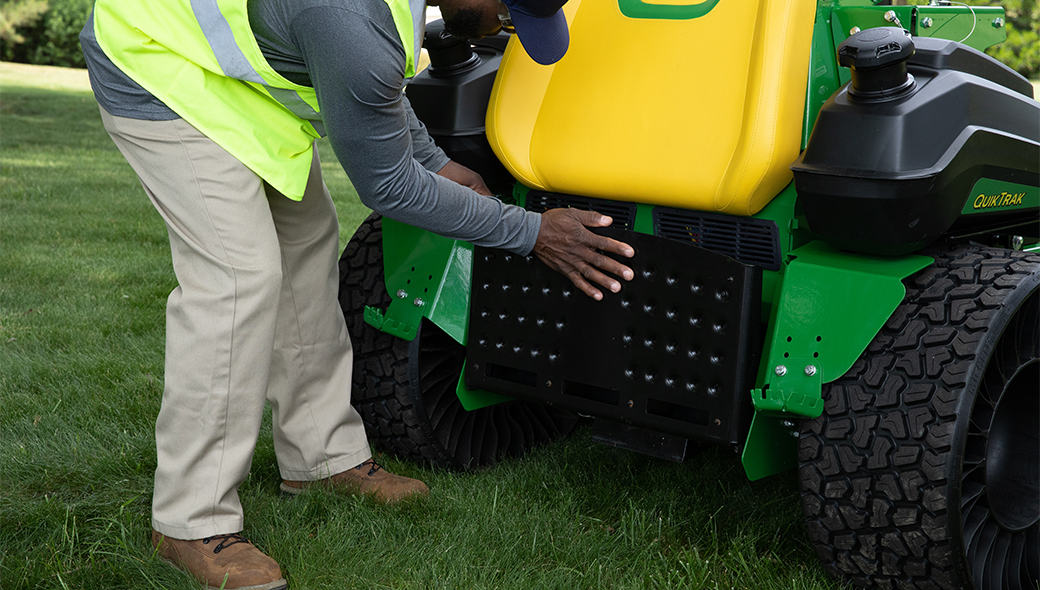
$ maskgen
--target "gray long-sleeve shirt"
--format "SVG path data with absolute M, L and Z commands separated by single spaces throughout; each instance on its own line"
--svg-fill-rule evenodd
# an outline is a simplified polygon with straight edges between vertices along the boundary
M 478 194 L 436 174 L 449 160 L 416 118 L 402 92 L 405 81 L 405 53 L 387 4 L 382 0 L 248 0 L 250 24 L 263 55 L 274 69 L 294 83 L 314 87 L 331 145 L 364 204 L 386 216 L 452 238 L 526 254 L 533 248 L 540 226 L 540 215 Z M 94 91 L 100 105 L 113 115 L 148 120 L 170 120 L 179 116 L 133 81 L 108 59 L 95 41 L 91 19 L 80 36 Z

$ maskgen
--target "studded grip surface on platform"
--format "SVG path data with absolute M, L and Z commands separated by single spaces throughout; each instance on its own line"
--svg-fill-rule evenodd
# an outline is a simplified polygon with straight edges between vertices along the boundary
M 750 417 L 750 384 L 760 354 L 761 270 L 695 246 L 618 229 L 603 229 L 596 232 L 627 242 L 636 249 L 636 257 L 625 261 L 637 274 L 617 295 L 605 291 L 603 301 L 594 301 L 532 255 L 525 257 L 485 248 L 475 248 L 466 380 L 469 386 L 717 444 L 738 443 Z

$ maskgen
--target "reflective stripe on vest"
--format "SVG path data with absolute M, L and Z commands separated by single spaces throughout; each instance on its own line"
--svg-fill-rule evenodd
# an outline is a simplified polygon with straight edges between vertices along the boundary
M 94 12 L 95 34 L 102 49 L 122 71 L 287 197 L 297 200 L 302 198 L 311 166 L 313 140 L 325 134 L 314 88 L 294 84 L 272 69 L 260 51 L 248 22 L 247 0 L 97 0 Z M 406 80 L 414 75 L 424 27 L 425 0 L 386 0 L 406 55 Z
M 264 86 L 274 99 L 300 118 L 309 121 L 319 134 L 324 137 L 325 133 L 321 115 L 315 107 L 305 101 L 295 90 L 276 87 L 268 84 L 253 67 L 236 42 L 230 25 L 220 10 L 217 0 L 191 0 L 192 10 L 224 74 L 232 78 L 250 82 Z

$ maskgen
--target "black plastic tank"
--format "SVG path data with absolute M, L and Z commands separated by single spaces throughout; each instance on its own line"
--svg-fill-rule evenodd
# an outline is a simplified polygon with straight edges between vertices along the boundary
M 427 24 L 423 45 L 429 53 L 431 64 L 408 84 L 405 93 L 417 117 L 425 124 L 430 135 L 451 159 L 479 173 L 492 191 L 497 194 L 510 194 L 514 180 L 499 161 L 489 145 L 485 131 L 486 112 L 493 85 L 508 38 L 505 33 L 477 40 L 469 40 L 449 35 L 444 29 L 443 21 L 437 20 Z
M 812 232 L 836 248 L 874 254 L 899 255 L 914 252 L 945 235 L 1004 230 L 1028 236 L 1038 232 L 1039 209 L 1033 208 L 999 207 L 967 214 L 976 184 L 983 178 L 1012 187 L 1031 187 L 1034 197 L 1040 182 L 1040 104 L 1033 99 L 1033 87 L 1025 78 L 983 53 L 956 42 L 927 38 L 912 39 L 899 27 L 862 30 L 838 46 L 839 64 L 852 69 L 852 81 L 833 95 L 822 108 L 804 152 L 792 166 L 797 193 Z

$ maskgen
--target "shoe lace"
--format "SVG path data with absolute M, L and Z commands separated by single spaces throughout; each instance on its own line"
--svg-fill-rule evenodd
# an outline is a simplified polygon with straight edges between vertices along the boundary
M 212 541 L 216 539 L 220 539 L 220 541 L 214 550 L 214 554 L 218 554 L 222 550 L 232 545 L 239 543 L 250 543 L 246 538 L 239 534 L 226 534 L 224 535 L 217 535 L 205 538 L 202 540 L 204 545 L 208 545 Z
M 370 465 L 370 469 L 367 474 L 368 476 L 372 476 L 382 467 L 373 460 L 370 459 L 357 466 L 355 469 L 359 470 L 363 469 L 366 465 Z

